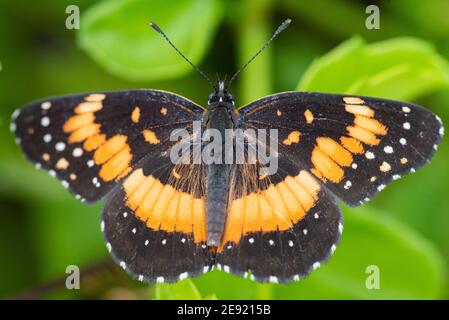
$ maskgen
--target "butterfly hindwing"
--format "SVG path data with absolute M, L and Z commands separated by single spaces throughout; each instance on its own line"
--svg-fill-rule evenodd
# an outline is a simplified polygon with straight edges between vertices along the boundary
M 189 126 L 193 120 L 201 118 L 204 109 L 188 100 L 172 93 L 153 90 L 131 90 L 124 91 L 93 93 L 51 98 L 31 103 L 13 115 L 13 121 L 11 126 L 24 153 L 37 167 L 47 169 L 52 176 L 56 176 L 76 197 L 90 202 L 98 200 L 108 192 L 124 177 L 128 175 L 144 155 L 161 152 L 169 149 L 172 144 L 168 139 L 172 130 Z
M 150 282 L 158 281 L 173 282 L 210 271 L 213 264 L 213 256 L 206 244 L 206 234 L 204 168 L 201 164 L 174 164 L 170 161 L 169 154 L 164 153 L 153 156 L 147 156 L 123 182 L 121 186 L 109 196 L 103 212 L 103 227 L 108 248 L 116 261 L 129 273 L 138 279 Z
M 231 176 L 231 191 L 229 198 L 229 209 L 222 243 L 217 252 L 216 262 L 219 269 L 242 276 L 249 276 L 254 280 L 261 282 L 278 282 L 285 283 L 302 278 L 329 258 L 335 249 L 342 230 L 341 215 L 332 195 L 322 188 L 317 180 L 305 170 L 293 165 L 290 173 L 283 172 L 282 181 L 279 175 L 274 183 L 266 177 L 261 181 L 256 173 L 256 168 L 234 167 L 234 171 Z M 251 184 L 249 188 L 243 186 L 244 182 Z M 238 190 L 243 187 L 244 191 Z M 296 170 L 296 174 L 291 173 Z
M 256 101 L 240 109 L 240 121 L 247 126 L 257 128 L 276 128 L 279 132 L 279 157 L 300 161 L 334 194 L 350 205 L 358 205 L 370 199 L 391 181 L 417 169 L 430 160 L 444 132 L 441 120 L 428 110 L 413 104 L 375 98 L 317 93 L 287 92 L 266 97 Z

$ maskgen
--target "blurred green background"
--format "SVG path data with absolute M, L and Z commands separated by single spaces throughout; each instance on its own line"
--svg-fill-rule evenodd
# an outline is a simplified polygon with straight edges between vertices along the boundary
M 447 299 L 449 295 L 448 269 L 449 265 L 449 145 L 445 139 L 431 164 L 414 174 L 395 182 L 370 203 L 355 209 L 343 208 L 345 229 L 341 243 L 331 261 L 303 281 L 289 285 L 259 284 L 217 271 L 173 285 L 148 286 L 134 281 L 112 263 L 105 247 L 99 225 L 102 204 L 88 206 L 77 201 L 56 181 L 24 160 L 9 130 L 9 118 L 15 109 L 34 99 L 71 93 L 132 88 L 155 88 L 176 92 L 204 105 L 211 88 L 147 25 L 149 21 L 156 21 L 184 53 L 212 77 L 230 75 L 257 50 L 281 21 L 288 17 L 293 20 L 291 26 L 239 77 L 232 90 L 237 97 L 236 105 L 241 105 L 261 96 L 280 91 L 297 90 L 359 94 L 404 100 L 424 105 L 449 123 L 449 10 L 449 0 L 344 1 L 324 0 L 303 1 L 291 0 L 194 0 L 26 1 L 0 1 L 0 298 L 141 299 L 187 298 L 198 299 Z M 81 290 L 64 289 L 67 265 L 78 265 L 81 270 Z M 365 8 L 372 3 L 380 7 L 380 30 L 367 30 Z M 77 5 L 81 13 L 81 30 L 66 29 L 67 5 Z M 380 289 L 366 289 L 367 269 L 372 264 L 380 269 Z

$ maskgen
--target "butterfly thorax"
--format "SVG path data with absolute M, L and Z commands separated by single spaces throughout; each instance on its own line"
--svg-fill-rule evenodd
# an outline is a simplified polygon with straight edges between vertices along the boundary
M 217 83 L 216 91 L 209 96 L 208 107 L 208 114 L 205 121 L 206 129 L 215 129 L 218 134 L 222 137 L 222 151 L 219 157 L 221 159 L 220 163 L 207 164 L 207 176 L 206 219 L 207 239 L 208 245 L 218 246 L 220 244 L 225 224 L 228 202 L 229 179 L 230 165 L 225 163 L 225 141 L 226 129 L 231 129 L 235 127 L 235 118 L 234 99 L 232 95 L 227 92 L 225 84 L 222 81 Z

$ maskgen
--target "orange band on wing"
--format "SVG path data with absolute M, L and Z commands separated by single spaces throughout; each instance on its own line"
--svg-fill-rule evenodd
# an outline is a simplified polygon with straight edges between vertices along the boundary
M 200 243 L 206 241 L 206 226 L 205 207 L 204 200 L 195 198 L 190 194 L 176 190 L 175 188 L 168 184 L 163 184 L 157 179 L 151 176 L 145 176 L 142 169 L 137 169 L 124 181 L 123 185 L 125 192 L 127 206 L 133 210 L 138 218 L 146 223 L 148 227 L 154 230 L 163 230 L 169 232 L 175 231 L 189 234 L 193 234 L 195 243 Z
M 221 246 L 219 250 L 228 242 L 232 242 L 237 243 L 242 236 L 251 232 L 260 232 L 281 231 L 291 229 L 296 223 L 302 219 L 305 215 L 316 203 L 320 186 L 317 182 L 310 174 L 305 171 L 301 171 L 296 177 L 289 176 L 282 182 L 275 185 L 270 185 L 265 191 L 254 192 L 237 199 L 232 200 L 229 205 L 228 214 L 227 218 Z

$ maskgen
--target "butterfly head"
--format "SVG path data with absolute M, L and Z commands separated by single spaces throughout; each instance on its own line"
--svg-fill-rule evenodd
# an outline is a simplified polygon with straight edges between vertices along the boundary
M 208 104 L 209 106 L 219 104 L 229 104 L 233 106 L 234 104 L 234 96 L 230 93 L 228 92 L 227 88 L 227 84 L 223 81 L 217 81 L 214 92 L 210 94 L 208 100 Z

